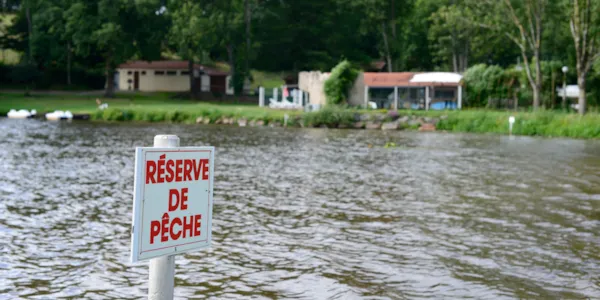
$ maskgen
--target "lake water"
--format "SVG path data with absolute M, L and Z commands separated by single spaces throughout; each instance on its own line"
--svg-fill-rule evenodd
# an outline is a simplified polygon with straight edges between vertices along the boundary
M 216 149 L 213 248 L 177 257 L 175 297 L 180 298 L 255 299 L 439 299 L 458 298 L 495 299 L 600 299 L 600 141 L 431 133 L 311 129 L 249 128 L 156 124 L 59 123 L 1 118 L 0 129 L 0 299 L 24 298 L 51 299 L 62 297 L 93 299 L 137 299 L 147 297 L 148 263 L 129 264 L 129 252 L 135 146 L 151 146 L 154 134 L 178 134 L 183 146 L 215 145 Z M 395 142 L 395 148 L 382 147 L 388 142 Z

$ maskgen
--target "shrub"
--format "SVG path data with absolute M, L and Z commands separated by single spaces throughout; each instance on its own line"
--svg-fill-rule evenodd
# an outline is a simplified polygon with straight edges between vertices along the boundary
M 352 66 L 346 59 L 332 69 L 330 77 L 325 81 L 324 88 L 327 104 L 339 105 L 347 102 L 349 91 L 358 75 L 359 71 Z

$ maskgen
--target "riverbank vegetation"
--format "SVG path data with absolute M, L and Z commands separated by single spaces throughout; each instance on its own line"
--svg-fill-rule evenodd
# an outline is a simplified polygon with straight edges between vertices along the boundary
M 535 136 L 585 138 L 600 138 L 600 114 L 591 112 L 583 116 L 575 114 L 555 111 L 518 111 L 465 110 L 459 111 L 425 111 L 403 110 L 398 111 L 368 110 L 330 106 L 316 112 L 286 111 L 258 107 L 254 104 L 244 104 L 213 102 L 200 102 L 184 99 L 174 99 L 172 94 L 117 94 L 117 98 L 102 101 L 109 104 L 108 109 L 98 110 L 96 100 L 98 95 L 77 95 L 72 93 L 59 95 L 37 94 L 28 97 L 15 93 L 0 93 L 0 114 L 4 115 L 11 109 L 35 109 L 41 113 L 57 110 L 69 110 L 75 114 L 90 114 L 92 121 L 125 121 L 158 122 L 246 125 L 266 126 L 315 127 L 340 128 L 364 128 L 374 124 L 376 129 L 385 124 L 396 124 L 398 129 L 418 129 L 423 123 L 432 123 L 440 130 L 455 132 L 463 132 L 508 134 L 508 116 L 515 116 L 516 120 L 512 134 Z

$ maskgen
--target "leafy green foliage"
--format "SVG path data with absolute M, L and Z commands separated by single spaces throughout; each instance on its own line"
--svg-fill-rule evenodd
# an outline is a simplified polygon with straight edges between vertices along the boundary
M 312 127 L 316 127 L 325 126 L 333 128 L 340 126 L 338 125 L 350 126 L 354 122 L 357 111 L 348 109 L 344 109 L 339 107 L 327 107 L 323 109 L 316 112 L 307 113 L 302 116 L 302 120 L 305 126 Z
M 349 61 L 345 60 L 332 69 L 330 77 L 325 81 L 324 90 L 328 104 L 338 105 L 346 103 L 350 89 L 354 83 L 359 71 L 355 68 L 352 65 Z

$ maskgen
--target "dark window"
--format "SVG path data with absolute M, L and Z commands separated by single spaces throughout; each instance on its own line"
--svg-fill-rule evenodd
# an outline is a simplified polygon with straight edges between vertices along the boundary
M 127 80 L 128 83 L 132 83 L 132 80 L 130 79 Z
M 132 71 L 128 71 L 127 74 L 130 75 L 132 74 Z
M 166 73 L 163 71 L 155 71 L 154 74 L 157 75 L 163 75 Z
M 450 99 L 454 98 L 454 91 L 452 90 L 436 90 L 435 93 L 435 97 L 433 98 L 446 99 Z
M 177 72 L 175 71 L 167 71 L 166 74 L 170 76 L 177 75 Z
M 189 71 L 181 71 L 181 75 L 184 76 L 189 76 L 190 72 L 189 74 Z
M 146 71 L 142 71 L 141 74 L 142 75 L 146 75 Z

